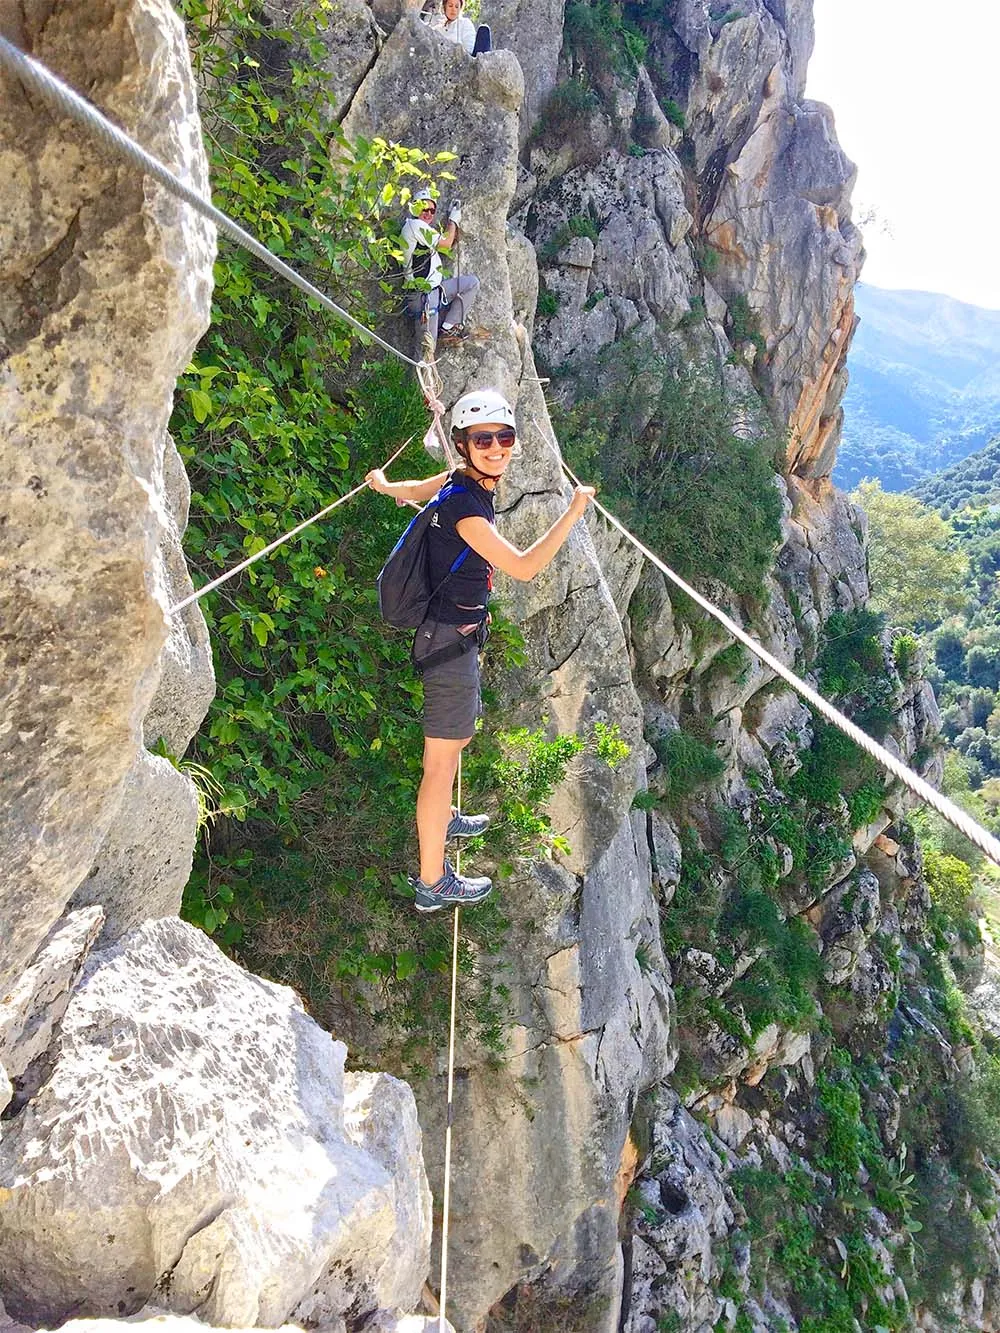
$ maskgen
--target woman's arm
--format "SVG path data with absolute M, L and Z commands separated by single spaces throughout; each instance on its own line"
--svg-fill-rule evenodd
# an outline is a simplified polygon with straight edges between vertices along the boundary
M 437 249 L 441 252 L 447 253 L 451 250 L 456 240 L 458 229 L 454 221 L 449 219 L 447 226 L 437 242 Z
M 365 478 L 371 489 L 395 499 L 400 504 L 411 502 L 422 504 L 431 499 L 448 479 L 450 473 L 446 471 L 422 480 L 417 479 L 389 483 L 381 469 L 373 469 Z
M 497 533 L 492 524 L 482 517 L 470 517 L 457 521 L 456 530 L 468 546 L 499 570 L 520 581 L 528 581 L 545 568 L 565 541 L 577 519 L 581 517 L 596 491 L 590 487 L 577 487 L 567 509 L 545 534 L 522 552 Z

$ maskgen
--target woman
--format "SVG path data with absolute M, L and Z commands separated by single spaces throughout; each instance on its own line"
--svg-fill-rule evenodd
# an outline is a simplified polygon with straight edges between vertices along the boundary
M 443 314 L 441 344 L 454 345 L 468 337 L 465 323 L 479 290 L 479 278 L 470 274 L 457 277 L 444 278 L 440 253 L 448 253 L 456 243 L 462 215 L 460 204 L 456 203 L 449 210 L 446 229 L 442 232 L 434 227 L 438 204 L 428 189 L 421 189 L 410 203 L 411 214 L 403 224 L 401 235 L 404 251 L 404 272 L 408 282 L 418 279 L 428 284 L 429 290 L 408 292 L 405 302 L 406 313 L 418 320 L 426 319 L 432 347 L 438 343 L 438 319 Z
M 464 0 L 444 0 L 443 13 L 433 13 L 428 20 L 431 27 L 440 32 L 449 39 L 464 46 L 469 55 L 479 55 L 490 51 L 492 45 L 490 28 L 486 25 L 482 25 L 477 29 L 471 21 L 462 14 Z
M 428 529 L 429 585 L 436 590 L 428 617 L 415 634 L 414 660 L 419 670 L 424 661 L 424 741 L 423 775 L 417 798 L 416 820 L 420 851 L 420 876 L 411 877 L 417 909 L 424 912 L 483 900 L 492 888 L 489 878 L 458 875 L 444 856 L 446 840 L 484 832 L 488 816 L 466 816 L 452 808 L 451 799 L 460 754 L 472 737 L 480 710 L 479 646 L 484 642 L 489 593 L 495 568 L 522 582 L 530 580 L 549 564 L 595 493 L 592 487 L 577 488 L 566 510 L 544 535 L 522 552 L 495 531 L 494 491 L 509 464 L 516 437 L 515 413 L 505 397 L 494 389 L 466 393 L 452 410 L 452 438 L 465 466 L 424 479 L 390 483 L 379 468 L 366 476 L 371 488 L 402 502 L 426 503 L 444 488 L 446 492 Z M 468 548 L 471 553 L 452 574 L 458 555 Z

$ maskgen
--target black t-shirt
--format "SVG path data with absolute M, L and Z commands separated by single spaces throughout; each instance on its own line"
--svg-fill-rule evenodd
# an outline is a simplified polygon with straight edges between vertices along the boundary
M 481 516 L 491 524 L 495 521 L 494 495 L 458 468 L 442 489 L 455 487 L 437 507 L 427 531 L 429 580 L 432 589 L 441 588 L 430 607 L 429 618 L 449 624 L 465 624 L 485 619 L 493 571 L 489 562 L 468 547 L 458 534 L 456 526 L 463 518 Z M 458 569 L 448 577 L 452 564 L 465 550 L 469 552 Z

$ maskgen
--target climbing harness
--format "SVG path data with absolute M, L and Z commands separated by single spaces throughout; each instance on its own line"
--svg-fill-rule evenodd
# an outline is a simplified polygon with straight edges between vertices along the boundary
M 671 569 L 638 539 L 595 498 L 592 502 L 601 514 L 648 560 L 700 607 L 787 683 L 808 703 L 956 828 L 1000 867 L 1000 842 L 957 806 L 866 733 L 787 667 L 728 616 Z M 567 464 L 561 460 L 566 474 L 576 486 L 581 484 Z

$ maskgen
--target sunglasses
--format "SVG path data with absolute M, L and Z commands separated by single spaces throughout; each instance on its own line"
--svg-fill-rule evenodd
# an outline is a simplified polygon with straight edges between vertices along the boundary
M 429 211 L 436 214 L 437 209 L 435 203 L 429 203 L 422 206 L 420 211 L 425 212 Z
M 473 431 L 468 434 L 468 441 L 472 446 L 482 451 L 491 447 L 494 441 L 502 448 L 509 449 L 515 445 L 516 433 L 513 428 L 505 428 L 497 431 Z

